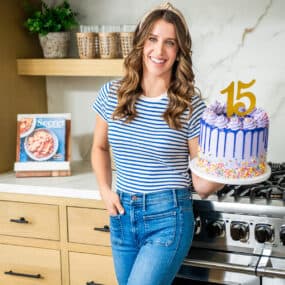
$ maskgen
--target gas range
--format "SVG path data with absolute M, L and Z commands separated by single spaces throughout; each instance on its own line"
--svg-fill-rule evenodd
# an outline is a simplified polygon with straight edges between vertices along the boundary
M 180 275 L 188 279 L 203 281 L 212 282 L 219 284 L 248 284 L 252 285 L 259 284 L 271 284 L 285 285 L 285 163 L 270 163 L 272 174 L 268 180 L 258 184 L 241 186 L 227 185 L 220 191 L 203 200 L 194 192 L 193 197 L 193 203 L 196 222 L 194 240 L 190 251 L 180 271 Z M 201 273 L 201 269 L 206 270 L 206 272 Z
M 260 183 L 249 185 L 226 185 L 222 190 L 218 191 L 215 195 L 212 195 L 208 198 L 213 201 L 226 202 L 236 202 L 244 204 L 265 205 L 279 206 L 282 207 L 285 205 L 285 163 L 272 163 L 268 162 L 271 168 L 271 175 L 268 180 Z

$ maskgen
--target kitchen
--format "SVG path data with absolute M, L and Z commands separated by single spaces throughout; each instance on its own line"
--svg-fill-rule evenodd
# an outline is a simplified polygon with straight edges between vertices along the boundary
M 268 160 L 281 163 L 285 161 L 282 146 L 285 135 L 281 125 L 284 120 L 284 91 L 284 61 L 280 60 L 285 42 L 283 30 L 285 25 L 284 20 L 281 15 L 285 4 L 281 1 L 252 1 L 248 3 L 244 1 L 204 1 L 202 5 L 201 1 L 173 1 L 173 4 L 183 11 L 189 24 L 194 44 L 193 49 L 194 72 L 196 73 L 196 84 L 201 89 L 203 97 L 209 102 L 226 99 L 220 93 L 230 82 L 240 80 L 246 82 L 256 78 L 256 82 L 251 91 L 256 95 L 258 106 L 265 108 L 269 115 L 270 121 Z M 11 196 L 4 193 L 13 192 L 15 185 L 24 185 L 18 188 L 27 193 L 33 189 L 39 193 L 37 186 L 42 188 L 42 194 L 50 195 L 55 191 L 59 196 L 59 187 L 67 198 L 76 192 L 71 189 L 83 190 L 85 197 L 97 196 L 91 191 L 96 188 L 95 179 L 88 169 L 94 120 L 94 113 L 90 108 L 101 85 L 112 77 L 74 77 L 52 76 L 46 77 L 18 76 L 15 70 L 12 78 L 20 84 L 29 85 L 31 94 L 21 97 L 19 89 L 17 96 L 13 97 L 6 96 L 14 87 L 10 77 L 3 82 L 4 86 L 10 80 L 9 86 L 4 88 L 5 92 L 1 93 L 1 122 L 5 135 L 2 139 L 1 166 L 1 173 L 13 168 L 15 156 L 16 118 L 16 113 L 42 112 L 59 113 L 66 112 L 72 114 L 72 159 L 75 163 L 72 167 L 73 176 L 66 178 L 49 178 L 48 182 L 42 178 L 22 179 L 14 179 L 12 174 L 1 176 L 1 185 L 5 188 L 1 194 L 1 200 L 11 201 Z M 106 24 L 135 24 L 143 12 L 156 5 L 159 1 L 149 1 L 145 3 L 138 3 L 122 1 L 70 1 L 73 8 L 80 12 L 80 22 L 85 25 Z M 22 50 L 18 47 L 18 53 L 10 62 L 9 71 L 16 66 L 16 58 L 27 57 L 33 58 L 41 56 L 39 49 L 33 53 L 25 46 Z M 39 197 L 28 199 L 25 195 L 19 194 L 22 202 L 57 203 L 52 197 L 43 200 Z M 0 242 L 14 244 L 27 241 L 14 237 L 8 238 L 4 235 Z M 47 247 L 44 242 L 35 238 L 24 245 L 39 247 Z M 84 249 L 76 244 L 76 238 L 71 250 L 76 254 Z M 77 49 L 74 41 L 70 55 L 77 58 Z M 60 203 L 61 210 L 68 205 L 69 201 L 64 199 Z M 62 262 L 68 263 L 66 247 L 63 253 Z M 50 243 L 47 248 L 59 248 L 57 242 Z M 84 166 L 76 167 L 77 161 L 84 161 Z M 28 103 L 31 97 L 35 99 L 32 106 Z M 87 201 L 84 207 L 92 207 L 91 202 Z M 29 38 L 33 44 L 37 46 L 37 40 Z M 46 83 L 47 107 L 45 103 L 45 85 Z M 98 247 L 99 252 L 107 254 L 102 248 Z M 62 277 L 63 282 L 68 282 L 68 277 Z M 6 48 L 1 55 L 4 60 Z M 89 240 L 77 243 L 88 244 Z M 93 245 L 91 252 L 97 252 Z M 18 105 L 13 109 L 14 101 Z M 85 244 L 84 251 L 89 252 Z M 6 73 L 7 69 L 3 69 L 2 74 Z M 75 206 L 82 206 L 79 201 Z M 3 30 L 6 24 L 1 24 Z M 81 172 L 82 176 L 78 173 L 77 168 Z M 124 23 L 127 18 L 129 23 Z M 76 198 L 81 198 L 79 193 Z M 98 208 L 102 207 L 99 202 Z

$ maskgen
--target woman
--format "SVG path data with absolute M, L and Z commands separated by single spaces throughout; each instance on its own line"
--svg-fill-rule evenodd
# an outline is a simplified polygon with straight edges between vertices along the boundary
M 93 106 L 97 112 L 92 153 L 92 164 L 99 184 L 101 196 L 110 215 L 110 221 L 112 250 L 117 278 L 120 285 L 164 285 L 171 284 L 192 242 L 194 226 L 191 191 L 189 191 L 190 179 L 188 168 L 188 158 L 197 156 L 199 125 L 199 121 L 204 105 L 200 97 L 194 94 L 194 75 L 192 70 L 191 49 L 191 38 L 184 18 L 179 11 L 167 3 L 147 13 L 136 28 L 133 49 L 125 61 L 126 74 L 122 80 L 110 82 L 103 86 Z M 192 179 L 195 190 L 203 197 L 219 189 L 221 185 L 208 182 L 192 174 Z M 112 147 L 117 169 L 116 193 L 112 191 L 111 164 L 109 142 Z

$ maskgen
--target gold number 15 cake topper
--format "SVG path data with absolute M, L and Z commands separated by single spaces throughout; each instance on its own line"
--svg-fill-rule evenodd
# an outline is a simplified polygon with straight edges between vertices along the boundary
M 252 112 L 256 105 L 256 100 L 255 95 L 251 92 L 242 92 L 241 93 L 242 89 L 246 89 L 250 87 L 254 84 L 256 80 L 254 78 L 252 81 L 248 83 L 244 83 L 240 81 L 238 81 L 238 83 L 236 99 L 239 100 L 243 98 L 248 98 L 248 99 L 250 103 L 249 107 L 246 111 L 246 106 L 243 102 L 238 102 L 234 104 L 234 81 L 231 82 L 228 87 L 220 91 L 223 94 L 227 93 L 228 94 L 227 105 L 227 116 L 230 117 L 234 114 L 235 114 L 239 116 L 244 116 Z

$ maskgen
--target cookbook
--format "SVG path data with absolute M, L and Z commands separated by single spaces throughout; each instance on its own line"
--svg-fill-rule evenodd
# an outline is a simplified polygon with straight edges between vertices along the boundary
M 17 147 L 16 162 L 14 168 L 15 171 L 28 171 L 69 170 L 69 155 L 67 146 L 69 142 L 69 128 L 67 128 L 70 122 L 70 114 L 66 113 L 61 114 L 18 114 L 17 119 Z

